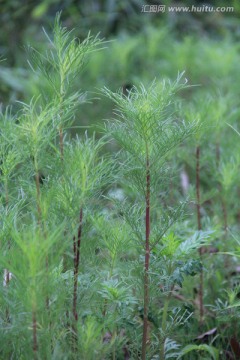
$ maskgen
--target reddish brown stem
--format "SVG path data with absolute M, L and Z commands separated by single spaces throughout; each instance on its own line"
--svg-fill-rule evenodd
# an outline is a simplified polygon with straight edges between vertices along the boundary
M 32 343 L 33 348 L 33 352 L 34 360 L 37 360 L 38 356 L 37 355 L 38 350 L 37 333 L 37 323 L 36 316 L 36 312 L 33 308 L 32 313 L 32 322 L 33 338 L 33 345 Z
M 200 188 L 200 148 L 201 147 L 197 146 L 196 151 L 196 187 L 197 207 L 197 218 L 198 228 L 199 232 L 202 228 L 201 219 L 200 206 L 201 208 Z M 203 291 L 204 283 L 203 270 L 201 270 L 200 274 L 199 295 L 199 299 L 200 319 L 200 325 L 204 324 L 203 323 L 204 312 L 203 297 Z M 199 250 L 199 252 L 201 260 L 202 260 L 203 248 L 202 250 L 202 246 Z
M 8 270 L 6 272 L 6 286 L 7 286 L 10 280 L 10 274 Z
M 102 314 L 104 318 L 106 316 L 107 308 L 107 302 L 108 304 L 107 299 L 106 300 L 105 298 L 104 303 Z
M 5 282 L 6 286 L 8 286 L 10 281 L 10 273 L 6 268 L 6 273 Z M 6 321 L 9 322 L 10 322 L 10 314 L 8 306 L 7 305 L 5 313 L 6 315 Z M 10 243 L 9 245 L 9 250 L 10 248 Z
M 144 276 L 144 305 L 143 322 L 143 326 L 142 349 L 142 360 L 146 359 L 147 342 L 148 334 L 148 322 L 149 300 L 149 277 L 148 270 L 149 272 L 150 252 L 150 170 L 149 157 L 147 152 L 146 167 L 146 197 L 145 220 L 145 253 Z
M 73 317 L 76 324 L 77 320 L 78 322 L 77 303 L 78 282 L 79 263 L 80 261 L 80 250 L 82 234 L 82 233 L 83 211 L 81 207 L 79 217 L 79 222 L 77 238 L 74 235 L 73 240 L 74 261 L 74 278 L 73 299 L 73 309 L 72 307 Z M 75 343 L 77 343 L 77 327 L 75 323 L 73 327 L 74 337 Z

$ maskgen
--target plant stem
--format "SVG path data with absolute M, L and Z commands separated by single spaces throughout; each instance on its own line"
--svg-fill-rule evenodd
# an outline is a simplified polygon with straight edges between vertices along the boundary
M 65 93 L 64 82 L 64 76 L 61 70 L 60 73 L 60 97 L 59 101 L 60 105 L 60 117 L 61 115 L 62 109 L 62 105 Z M 64 159 L 64 147 L 63 136 L 63 132 L 62 125 L 60 125 L 59 130 L 59 137 L 60 155 L 61 161 L 65 160 Z
M 5 180 L 5 205 L 7 209 L 8 207 L 9 201 L 8 184 L 7 177 Z M 7 268 L 6 270 L 5 277 L 5 282 L 6 286 L 8 286 L 10 281 L 10 273 Z M 8 305 L 6 308 L 6 321 L 9 322 L 10 322 L 10 315 Z M 8 239 L 8 250 L 10 250 L 10 242 Z
M 40 197 L 40 187 L 39 172 L 37 172 L 35 176 L 35 180 L 37 193 L 37 205 L 38 219 L 39 225 L 41 222 L 41 214 Z
M 228 223 L 228 218 L 226 204 L 223 197 L 222 198 L 221 193 L 222 187 L 220 183 L 219 186 L 220 199 L 222 210 L 223 215 L 224 227 L 225 239 L 227 235 Z M 217 169 L 219 172 L 220 154 L 220 147 L 218 142 L 216 145 L 216 163 Z
M 170 299 L 171 295 L 169 294 L 164 304 L 162 320 L 162 330 L 163 334 L 165 333 L 167 324 L 167 317 L 168 309 L 170 301 Z M 165 337 L 161 339 L 160 350 L 160 360 L 164 360 L 164 343 Z
M 36 156 L 34 158 L 35 178 L 36 192 L 37 210 L 38 220 L 38 224 L 45 240 L 47 239 L 47 234 L 45 226 L 45 223 L 42 216 L 41 199 L 40 178 L 40 176 L 38 166 L 38 162 Z M 49 292 L 47 288 L 46 300 L 45 298 L 46 309 L 48 314 L 49 320 L 49 328 L 51 334 L 52 323 L 51 320 L 50 306 L 49 303 Z M 48 283 L 49 268 L 48 259 L 48 253 L 45 260 L 46 270 L 45 278 L 46 284 L 47 285 Z M 51 347 L 52 345 L 52 339 L 50 335 Z
M 228 216 L 226 202 L 222 193 L 222 187 L 221 183 L 218 184 L 219 196 L 220 202 L 222 211 L 224 231 L 224 246 L 225 250 L 226 248 L 227 243 L 226 243 L 228 231 Z M 220 147 L 218 142 L 216 145 L 216 164 L 218 172 L 219 172 L 220 156 Z M 229 258 L 230 257 L 226 256 L 224 258 L 224 264 L 225 268 L 228 268 L 229 264 Z
M 78 340 L 77 335 L 77 328 L 76 324 L 78 320 L 77 305 L 77 301 L 78 283 L 79 261 L 80 263 L 80 250 L 82 234 L 83 213 L 83 209 L 81 207 L 79 215 L 79 222 L 77 238 L 74 235 L 73 240 L 74 261 L 74 278 L 73 299 L 73 305 L 72 309 L 74 322 L 73 328 L 75 345 L 76 345 Z
M 167 326 L 167 320 L 168 310 L 172 294 L 174 287 L 174 285 L 172 285 L 167 297 L 164 303 L 163 313 L 162 318 L 162 329 L 163 337 L 164 338 L 160 339 L 160 360 L 164 360 L 165 355 L 164 354 L 164 350 L 165 334 L 164 336 Z M 171 274 L 171 271 L 170 272 Z
M 34 360 L 37 360 L 38 356 L 37 355 L 38 350 L 37 333 L 37 324 L 36 315 L 36 311 L 33 306 L 32 313 L 32 321 L 33 337 L 33 348 Z
M 201 223 L 201 219 L 200 206 L 201 208 L 200 201 L 200 148 L 201 147 L 197 146 L 196 151 L 196 186 L 197 204 L 197 214 L 198 230 L 201 230 L 202 228 Z
M 228 224 L 228 219 L 226 205 L 224 200 L 222 198 L 222 209 L 224 222 L 224 226 L 225 238 L 227 234 Z
M 8 185 L 8 181 L 6 177 L 4 184 L 5 182 L 5 200 L 6 208 L 8 206 L 9 202 L 9 196 Z
M 199 144 L 196 149 L 196 187 L 197 207 L 197 218 L 198 228 L 199 232 L 202 228 L 201 219 L 200 206 L 201 208 L 200 188 L 200 149 Z M 203 271 L 201 268 L 200 276 L 199 293 L 200 321 L 200 325 L 204 324 L 203 323 L 204 312 L 203 299 L 203 292 L 204 282 Z M 203 251 L 202 246 L 199 250 L 199 254 L 202 262 L 202 257 Z
M 63 131 L 61 127 L 59 130 L 59 139 L 60 153 L 61 161 L 63 161 L 64 157 L 64 151 L 63 136 Z
M 150 252 L 150 246 L 149 242 L 150 236 L 150 168 L 148 148 L 147 147 L 146 158 L 146 197 L 145 220 L 145 232 L 146 236 L 145 241 L 145 253 L 144 276 L 144 303 L 143 326 L 142 349 L 142 360 L 146 359 L 147 340 L 148 332 L 148 322 L 149 300 L 149 277 L 148 270 L 149 272 Z
M 41 198 L 40 187 L 40 176 L 39 174 L 38 163 L 35 155 L 34 157 L 34 162 L 35 178 L 36 194 L 37 208 L 38 220 L 38 224 L 41 225 L 42 219 L 41 203 L 40 196 Z

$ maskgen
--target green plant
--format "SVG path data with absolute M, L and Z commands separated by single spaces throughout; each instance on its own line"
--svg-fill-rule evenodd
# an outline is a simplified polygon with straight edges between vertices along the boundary
M 56 265 L 64 254 L 69 251 L 69 236 L 73 236 L 73 266 L 67 263 L 67 267 L 73 268 L 72 315 L 70 319 L 73 336 L 73 354 L 77 352 L 78 340 L 78 311 L 77 307 L 78 297 L 78 281 L 80 257 L 80 249 L 82 238 L 83 214 L 90 206 L 91 198 L 97 196 L 108 181 L 108 174 L 112 167 L 109 160 L 104 161 L 99 153 L 104 144 L 104 140 L 89 139 L 87 135 L 82 139 L 78 138 L 66 144 L 64 160 L 63 146 L 64 142 L 62 128 L 66 121 L 71 122 L 79 96 L 78 92 L 70 94 L 70 84 L 83 64 L 85 55 L 100 41 L 89 38 L 78 46 L 75 39 L 70 39 L 70 33 L 60 26 L 60 16 L 58 15 L 55 22 L 53 50 L 48 50 L 44 56 L 32 49 L 32 58 L 38 71 L 45 76 L 51 89 L 49 93 L 44 93 L 31 101 L 29 105 L 22 103 L 22 108 L 14 119 L 8 110 L 1 117 L 1 179 L 4 185 L 4 195 L 1 199 L 3 221 L 2 244 L 4 250 L 3 259 L 6 269 L 4 286 L 9 288 L 4 296 L 4 306 L 6 310 L 6 334 L 11 334 L 17 324 L 14 317 L 14 310 L 10 303 L 21 301 L 23 311 L 27 314 L 22 336 L 27 336 L 27 325 L 30 321 L 29 312 L 31 315 L 32 345 L 29 341 L 24 345 L 11 350 L 13 342 L 9 340 L 6 354 L 13 350 L 11 357 L 25 356 L 30 350 L 34 359 L 45 357 L 49 358 L 54 351 L 57 337 L 56 330 L 56 316 L 61 317 L 64 324 L 65 308 L 58 307 L 59 301 L 63 305 L 60 295 L 56 290 Z M 59 134 L 60 142 L 59 151 L 55 144 Z M 10 229 L 9 221 L 14 219 L 15 227 Z M 67 335 L 69 328 L 66 324 L 62 327 Z M 18 193 L 22 195 L 18 201 Z M 58 274 L 59 281 L 62 274 Z
M 237 180 L 239 170 L 238 116 L 239 100 L 235 93 L 238 80 L 238 48 L 228 37 L 220 44 L 215 40 L 190 36 L 176 39 L 174 33 L 163 27 L 161 31 L 148 27 L 132 37 L 125 34 L 108 44 L 109 50 L 96 52 L 105 46 L 102 40 L 89 34 L 85 40 L 79 40 L 61 24 L 59 13 L 55 21 L 52 35 L 44 30 L 44 39 L 28 49 L 30 70 L 0 68 L 1 79 L 12 88 L 10 102 L 20 95 L 23 101 L 2 109 L 0 116 L 0 327 L 0 359 L 90 359 L 104 360 L 149 359 L 153 360 L 239 358 L 239 322 L 239 211 L 238 200 L 240 189 Z M 186 68 L 186 73 L 194 83 L 200 83 L 201 87 L 187 86 L 182 74 L 170 81 L 179 68 Z M 94 98 L 90 106 L 86 90 L 103 87 L 101 99 Z M 97 127 L 96 121 L 109 116 L 114 102 L 116 108 L 114 118 Z M 161 79 L 149 84 L 161 70 Z M 121 88 L 116 94 L 109 89 Z M 226 126 L 226 121 L 235 131 Z
M 176 81 L 172 83 L 163 81 L 161 84 L 153 83 L 148 90 L 143 85 L 138 88 L 134 87 L 126 97 L 120 93 L 113 93 L 106 89 L 104 93 L 116 103 L 117 109 L 118 120 L 108 124 L 107 129 L 118 142 L 126 153 L 127 161 L 124 169 L 128 180 L 129 186 L 139 197 L 138 202 L 141 208 L 145 207 L 145 218 L 144 223 L 145 240 L 143 244 L 142 234 L 139 230 L 138 239 L 144 250 L 143 293 L 143 316 L 142 359 L 146 359 L 148 339 L 148 323 L 150 300 L 149 290 L 150 284 L 149 274 L 150 270 L 150 260 L 153 247 L 160 243 L 166 230 L 162 232 L 162 228 L 156 230 L 159 233 L 151 234 L 151 227 L 153 210 L 157 205 L 152 199 L 158 192 L 162 183 L 161 173 L 167 155 L 171 152 L 185 139 L 195 132 L 198 125 L 194 122 L 185 123 L 174 119 L 174 97 L 176 92 L 185 87 L 185 84 L 181 82 L 182 75 L 180 75 Z M 163 317 L 163 330 L 165 330 L 166 324 L 166 308 Z M 134 232 L 135 225 L 133 222 L 132 227 Z

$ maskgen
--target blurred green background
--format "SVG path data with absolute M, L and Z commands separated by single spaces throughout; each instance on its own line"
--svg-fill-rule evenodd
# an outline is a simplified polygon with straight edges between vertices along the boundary
M 15 100 L 28 101 L 33 96 L 38 94 L 39 80 L 34 74 L 27 63 L 28 55 L 25 48 L 30 44 L 43 53 L 48 44 L 48 40 L 43 31 L 42 26 L 50 36 L 56 13 L 62 11 L 62 22 L 69 29 L 73 28 L 77 37 L 83 40 L 89 31 L 94 35 L 100 32 L 100 37 L 110 40 L 106 45 L 106 49 L 94 54 L 75 84 L 76 88 L 89 92 L 89 97 L 93 99 L 93 107 L 85 103 L 79 111 L 76 121 L 82 124 L 96 123 L 109 115 L 110 105 L 106 99 L 97 100 L 95 94 L 101 87 L 106 86 L 113 90 L 121 88 L 128 89 L 133 84 L 149 82 L 156 78 L 168 77 L 175 78 L 178 72 L 184 70 L 191 84 L 199 84 L 213 90 L 221 88 L 222 93 L 226 92 L 230 84 L 236 87 L 236 81 L 238 77 L 240 25 L 240 1 L 212 1 L 207 3 L 199 1 L 175 1 L 109 0 L 61 0 L 27 1 L 10 0 L 1 2 L 1 18 L 0 47 L 1 51 L 0 76 L 0 101 L 3 107 L 11 103 L 15 112 L 19 108 Z M 142 12 L 142 5 L 161 5 L 170 6 L 234 6 L 234 12 L 170 12 L 166 9 L 165 13 Z

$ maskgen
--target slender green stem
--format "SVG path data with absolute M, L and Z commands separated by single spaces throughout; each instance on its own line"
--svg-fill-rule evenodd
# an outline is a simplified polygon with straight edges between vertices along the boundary
M 63 101 L 65 92 L 64 83 L 64 75 L 61 70 L 60 73 L 60 97 L 59 101 L 60 105 L 60 115 L 61 117 L 62 105 Z M 59 141 L 60 153 L 61 161 L 65 160 L 64 159 L 64 140 L 63 142 L 64 136 L 62 126 L 62 124 L 60 124 L 59 131 Z
M 8 181 L 6 176 L 4 183 L 5 185 L 5 205 L 7 209 L 9 202 L 8 184 Z M 10 273 L 8 269 L 7 268 L 4 277 L 5 275 L 5 282 L 6 286 L 8 286 L 10 281 Z M 9 322 L 10 320 L 10 315 L 8 305 L 6 308 L 6 321 Z M 8 250 L 10 250 L 10 240 L 8 240 Z
M 168 311 L 170 300 L 171 295 L 168 295 L 167 299 L 165 301 L 163 310 L 162 323 L 162 331 L 164 332 L 166 331 L 167 321 L 167 317 Z
M 165 299 L 164 305 L 162 319 L 162 328 L 163 338 L 160 339 L 160 360 L 164 360 L 165 354 L 164 355 L 164 350 L 165 334 L 167 326 L 167 320 L 168 310 L 172 293 L 173 288 L 172 286 L 171 290 L 168 295 L 166 301 Z
M 197 215 L 198 231 L 202 230 L 201 217 L 200 208 L 201 208 L 200 187 L 200 146 L 197 146 L 196 151 L 196 187 L 197 207 Z M 200 274 L 199 293 L 199 297 L 200 317 L 200 325 L 201 327 L 203 323 L 204 313 L 203 296 L 204 282 L 204 278 L 203 271 L 202 268 Z M 201 261 L 203 261 L 203 250 L 202 246 L 199 250 L 199 253 Z
M 35 178 L 36 194 L 37 210 L 38 224 L 41 225 L 42 225 L 42 216 L 41 203 L 41 199 L 40 182 L 40 178 L 38 164 L 37 158 L 38 157 L 34 156 L 34 164 Z
M 8 184 L 8 180 L 6 176 L 4 183 L 5 189 L 5 201 L 6 207 L 8 206 L 9 202 L 9 195 Z
M 145 253 L 144 276 L 144 302 L 143 325 L 142 348 L 142 360 L 146 360 L 146 356 L 148 337 L 148 323 L 149 301 L 149 277 L 148 270 L 149 272 L 150 254 L 150 185 L 151 187 L 150 180 L 150 166 L 148 149 L 147 147 L 146 158 L 146 197 L 145 220 Z
M 59 131 L 59 139 L 60 153 L 61 161 L 63 161 L 64 157 L 64 149 L 63 134 L 63 130 L 60 126 Z
M 74 262 L 74 276 L 73 297 L 73 303 L 72 307 L 73 319 L 74 347 L 74 351 L 76 351 L 77 347 L 78 340 L 77 329 L 78 314 L 77 310 L 78 290 L 78 275 L 79 271 L 80 255 L 80 251 L 82 235 L 83 214 L 83 210 L 81 207 L 79 215 L 79 222 L 77 239 L 75 235 L 73 238 L 73 242 Z
M 227 209 L 226 202 L 222 193 L 222 187 L 221 183 L 218 184 L 219 198 L 220 202 L 222 211 L 224 231 L 224 246 L 225 250 L 227 246 L 226 239 L 227 241 L 228 227 L 228 214 Z M 218 173 L 219 173 L 220 157 L 220 146 L 218 141 L 216 144 L 216 165 Z M 225 268 L 228 268 L 229 264 L 229 258 L 230 257 L 226 256 L 224 258 L 224 264 Z
M 197 214 L 198 230 L 200 230 L 202 229 L 201 222 L 201 215 L 200 210 L 201 206 L 200 191 L 200 148 L 201 147 L 197 146 L 196 151 L 196 188 L 197 206 Z
M 40 181 L 40 177 L 38 163 L 36 155 L 34 158 L 35 182 L 36 190 L 37 212 L 38 218 L 38 224 L 45 240 L 47 239 L 47 231 L 45 225 L 45 221 L 43 220 L 41 204 L 41 196 Z M 51 334 L 52 329 L 51 314 L 50 309 L 49 292 L 47 288 L 46 298 L 45 301 L 47 313 L 49 318 L 49 330 Z M 48 255 L 47 253 L 45 261 L 46 268 L 45 279 L 47 285 L 49 282 L 49 266 Z M 52 346 L 52 339 L 50 335 L 51 348 Z M 33 314 L 33 319 L 37 316 Z

